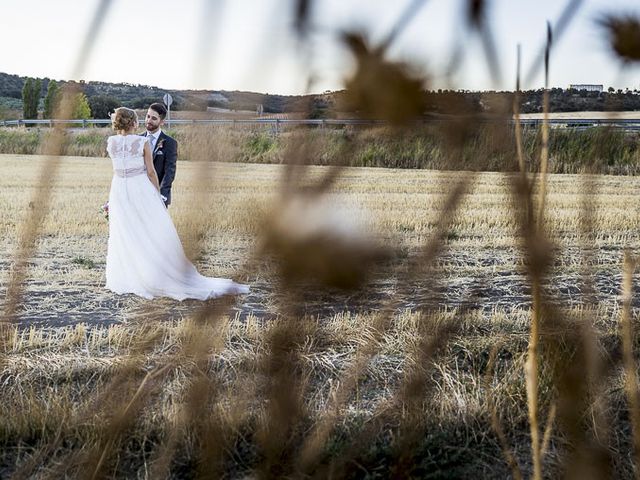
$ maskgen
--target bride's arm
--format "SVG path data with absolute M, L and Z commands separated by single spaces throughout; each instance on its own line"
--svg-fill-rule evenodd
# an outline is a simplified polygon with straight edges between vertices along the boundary
M 149 145 L 146 141 L 144 147 L 144 160 L 146 168 L 148 178 L 158 191 L 160 190 L 157 174 L 154 167 L 151 153 Z

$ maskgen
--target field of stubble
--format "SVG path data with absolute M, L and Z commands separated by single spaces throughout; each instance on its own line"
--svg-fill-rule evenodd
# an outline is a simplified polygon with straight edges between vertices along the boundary
M 273 473 L 274 460 L 315 477 L 334 467 L 357 476 L 381 477 L 408 461 L 414 474 L 445 478 L 475 474 L 500 479 L 512 472 L 492 423 L 490 405 L 496 405 L 506 438 L 524 472 L 530 471 L 526 397 L 523 368 L 527 346 L 531 300 L 514 214 L 510 176 L 499 173 L 478 173 L 450 224 L 444 245 L 427 276 L 399 289 L 394 275 L 375 277 L 363 292 L 306 291 L 292 298 L 282 291 L 267 255 L 257 260 L 264 217 L 279 202 L 282 165 L 210 164 L 211 180 L 202 182 L 202 164 L 179 161 L 170 213 L 192 259 L 203 274 L 237 279 L 251 286 L 251 293 L 230 303 L 225 318 L 214 325 L 197 326 L 199 302 L 143 299 L 113 295 L 103 288 L 108 226 L 98 209 L 108 196 L 111 166 L 107 158 L 63 157 L 44 225 L 0 376 L 3 425 L 0 472 L 38 476 L 73 475 L 86 469 L 139 478 L 180 477 L 201 468 L 203 454 L 194 438 L 204 435 L 188 415 L 185 382 L 193 365 L 183 359 L 164 368 L 162 380 L 148 373 L 193 340 L 194 329 L 207 328 L 217 341 L 207 347 L 207 374 L 218 377 L 218 390 L 205 401 L 220 438 L 210 448 L 219 472 L 234 478 L 263 469 Z M 550 302 L 570 316 L 592 311 L 596 329 L 604 345 L 618 344 L 623 250 L 637 253 L 640 246 L 640 180 L 635 177 L 552 175 L 549 180 L 546 221 L 554 255 L 546 287 Z M 345 170 L 329 196 L 350 216 L 367 227 L 369 234 L 397 247 L 399 266 L 432 237 L 448 191 L 464 173 L 360 168 Z M 300 366 L 299 402 L 285 435 L 297 440 L 274 453 L 270 442 L 279 440 L 268 418 L 270 391 L 265 362 L 283 320 L 283 302 L 294 301 L 301 341 L 296 343 L 296 365 Z M 18 233 L 45 157 L 2 155 L 3 174 L 0 178 L 0 294 L 3 298 Z M 416 362 L 417 338 L 426 314 L 415 307 L 430 302 L 429 321 L 435 331 L 447 324 L 447 340 L 430 358 L 429 383 L 422 407 L 427 427 L 406 460 L 394 428 L 405 428 L 396 400 Z M 125 368 L 139 382 L 126 391 L 136 400 L 149 382 L 146 409 L 113 440 L 109 435 L 113 419 L 106 409 L 91 413 L 97 401 L 111 402 L 104 389 Z M 615 370 L 606 378 L 611 448 L 618 452 L 612 468 L 621 475 L 631 474 L 632 459 L 621 372 Z M 541 381 L 541 409 L 549 419 L 550 436 L 544 462 L 547 473 L 560 471 L 565 439 L 556 437 L 550 412 L 553 401 Z M 395 319 L 379 333 L 376 311 L 395 298 Z M 593 201 L 592 231 L 587 242 L 580 234 L 585 201 Z M 341 391 L 353 367 L 364 358 L 352 393 Z M 154 337 L 153 346 L 134 355 L 137 341 L 144 336 Z M 371 433 L 366 451 L 357 450 L 349 441 Z M 498 351 L 494 377 L 489 378 L 486 362 L 493 351 Z M 251 257 L 253 269 L 243 268 Z

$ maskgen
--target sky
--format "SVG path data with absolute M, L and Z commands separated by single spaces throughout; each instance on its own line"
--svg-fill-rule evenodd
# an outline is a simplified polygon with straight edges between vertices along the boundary
M 416 74 L 425 77 L 425 87 L 476 90 L 514 90 L 517 45 L 521 45 L 523 77 L 528 72 L 543 45 L 547 20 L 554 26 L 568 0 L 494 0 L 489 2 L 488 17 L 498 54 L 501 74 L 497 79 L 490 75 L 479 37 L 464 28 L 464 0 L 336 0 L 316 0 L 312 3 L 310 36 L 302 43 L 294 34 L 293 0 L 0 0 L 0 28 L 5 42 L 0 57 L 0 72 L 26 76 L 150 85 L 170 89 L 241 90 L 275 94 L 291 95 L 341 89 L 354 68 L 354 60 L 341 41 L 340 33 L 346 31 L 363 32 L 374 47 L 387 37 L 410 4 L 421 6 L 392 42 L 386 54 L 389 60 L 408 63 Z M 640 16 L 640 0 L 584 0 L 563 35 L 554 44 L 550 64 L 550 86 L 567 88 L 571 83 L 591 83 L 618 88 L 640 88 L 640 67 L 623 68 L 610 51 L 604 33 L 595 20 L 608 13 L 629 13 Z M 452 77 L 445 74 L 456 44 L 463 53 L 462 66 Z M 544 77 L 541 71 L 522 87 L 529 89 L 544 87 Z M 83 48 L 88 61 L 78 64 Z M 93 21 L 99 10 L 101 22 Z

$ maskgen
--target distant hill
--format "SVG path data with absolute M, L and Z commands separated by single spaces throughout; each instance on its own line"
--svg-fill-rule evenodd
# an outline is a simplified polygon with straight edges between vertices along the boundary
M 326 95 L 309 95 L 291 96 L 264 94 L 251 92 L 210 90 L 168 90 L 153 86 L 124 83 L 91 82 L 79 82 L 85 95 L 89 98 L 97 96 L 111 97 L 121 105 L 133 108 L 144 108 L 151 103 L 161 101 L 164 93 L 170 93 L 175 101 L 172 105 L 172 110 L 206 111 L 208 107 L 229 110 L 257 111 L 260 104 L 264 113 L 284 113 L 310 111 L 310 107 L 317 111 L 328 108 Z M 21 108 L 22 90 L 26 77 L 4 73 L 0 73 L 0 102 L 11 108 Z M 42 97 L 45 96 L 50 78 L 42 78 Z M 61 84 L 66 82 L 55 79 Z
M 245 112 L 257 112 L 260 105 L 264 114 L 287 114 L 298 113 L 310 118 L 330 118 L 338 116 L 356 116 L 357 112 L 345 110 L 343 99 L 345 91 L 329 92 L 324 94 L 288 96 L 239 91 L 209 90 L 168 90 L 153 86 L 124 83 L 90 82 L 79 82 L 87 97 L 106 97 L 115 100 L 116 104 L 138 109 L 146 108 L 150 103 L 161 101 L 164 93 L 170 93 L 174 100 L 171 110 L 189 112 Z M 601 111 L 640 111 L 640 91 L 634 90 L 597 92 L 552 88 L 550 92 L 550 112 Z M 514 92 L 484 92 L 439 90 L 424 92 L 424 114 L 475 113 L 496 111 L 511 104 Z M 22 111 L 21 91 L 26 78 L 0 72 L 0 108 Z M 520 106 L 522 113 L 537 113 L 542 111 L 543 89 L 522 92 Z M 42 98 L 44 98 L 50 78 L 42 78 Z

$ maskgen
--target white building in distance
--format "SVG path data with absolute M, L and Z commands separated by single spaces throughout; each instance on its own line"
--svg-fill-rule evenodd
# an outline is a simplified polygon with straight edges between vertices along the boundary
M 580 90 L 592 91 L 599 92 L 603 92 L 603 85 L 601 84 L 570 84 L 569 89 Z

